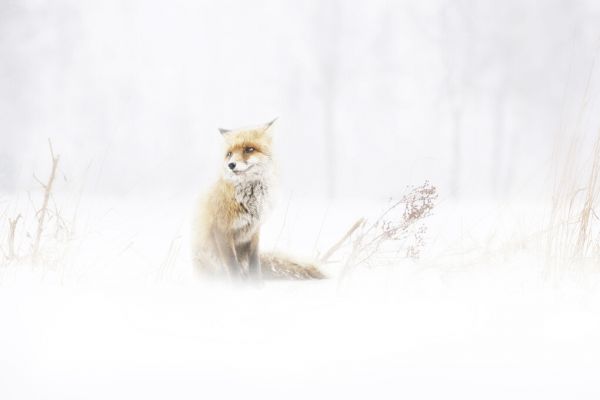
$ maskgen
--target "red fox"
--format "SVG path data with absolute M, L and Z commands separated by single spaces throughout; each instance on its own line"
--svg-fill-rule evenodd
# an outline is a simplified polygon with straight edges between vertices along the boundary
M 232 280 L 247 279 L 259 280 L 263 277 L 267 278 L 300 279 L 320 279 L 325 277 L 314 265 L 300 263 L 285 257 L 272 254 L 260 254 L 259 249 L 260 227 L 270 206 L 270 195 L 272 190 L 274 170 L 272 155 L 272 139 L 273 121 L 258 127 L 230 130 L 219 129 L 225 143 L 223 166 L 221 176 L 201 201 L 197 218 L 195 222 L 192 248 L 194 262 L 199 272 L 215 277 L 228 275 Z

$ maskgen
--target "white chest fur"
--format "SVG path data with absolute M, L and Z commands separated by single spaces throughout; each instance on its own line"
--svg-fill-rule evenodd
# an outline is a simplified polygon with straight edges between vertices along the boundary
M 269 188 L 267 182 L 260 180 L 255 180 L 244 182 L 237 182 L 235 185 L 235 195 L 236 201 L 242 206 L 243 211 L 234 222 L 234 228 L 236 231 L 236 242 L 241 243 L 249 241 L 259 228 L 265 212 L 268 207 L 269 197 Z

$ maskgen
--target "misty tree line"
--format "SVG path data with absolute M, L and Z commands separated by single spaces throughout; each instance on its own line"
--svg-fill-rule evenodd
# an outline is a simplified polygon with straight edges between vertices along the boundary
M 600 6 L 594 1 L 505 1 L 357 2 L 331 1 L 234 3 L 220 6 L 217 2 L 179 2 L 168 10 L 138 2 L 75 3 L 66 1 L 24 4 L 5 2 L 0 5 L 0 107 L 3 123 L 0 151 L 0 183 L 5 191 L 23 184 L 28 157 L 35 160 L 43 151 L 46 137 L 53 136 L 62 153 L 81 151 L 81 160 L 73 161 L 73 169 L 82 169 L 95 152 L 107 151 L 113 158 L 105 168 L 109 177 L 100 189 L 119 192 L 151 169 L 154 178 L 166 185 L 185 185 L 196 173 L 189 165 L 209 168 L 209 161 L 182 150 L 205 147 L 204 134 L 226 120 L 248 121 L 270 113 L 281 113 L 286 134 L 280 150 L 287 164 L 287 180 L 329 197 L 362 194 L 388 195 L 390 181 L 415 184 L 430 178 L 443 192 L 463 197 L 478 194 L 502 195 L 518 189 L 548 160 L 556 134 L 568 134 L 572 118 L 579 105 L 595 54 L 599 27 Z M 320 173 L 293 167 L 307 163 L 298 148 L 310 147 L 311 159 Z

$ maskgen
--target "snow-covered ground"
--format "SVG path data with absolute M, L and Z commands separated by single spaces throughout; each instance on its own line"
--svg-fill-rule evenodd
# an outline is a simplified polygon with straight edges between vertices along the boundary
M 592 269 L 570 268 L 559 276 L 549 275 L 543 238 L 546 210 L 538 205 L 456 204 L 440 201 L 428 223 L 427 244 L 419 260 L 400 259 L 394 264 L 355 268 L 340 281 L 340 264 L 325 265 L 330 280 L 307 282 L 267 282 L 261 287 L 232 287 L 227 284 L 210 284 L 196 280 L 189 263 L 188 236 L 193 198 L 82 198 L 70 240 L 60 249 L 44 249 L 54 261 L 45 265 L 11 264 L 0 267 L 0 399 L 210 398 L 318 398 L 597 399 L 600 393 L 597 376 L 600 371 L 600 275 Z M 331 245 L 358 217 L 378 213 L 380 205 L 355 201 L 329 203 L 284 196 L 264 228 L 264 247 L 311 257 Z M 73 209 L 63 209 L 64 218 L 70 218 Z

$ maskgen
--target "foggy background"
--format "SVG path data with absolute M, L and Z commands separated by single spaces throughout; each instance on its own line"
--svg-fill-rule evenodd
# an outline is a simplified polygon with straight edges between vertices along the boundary
M 365 196 L 379 198 L 397 194 L 407 185 L 430 179 L 444 195 L 462 199 L 472 197 L 534 196 L 548 183 L 553 151 L 559 137 L 573 135 L 575 131 L 597 130 L 600 113 L 588 113 L 581 119 L 582 110 L 592 108 L 600 88 L 595 63 L 600 37 L 600 3 L 596 1 L 501 1 L 211 1 L 1 1 L 0 8 L 0 192 L 12 192 L 31 186 L 33 171 L 44 176 L 49 166 L 48 137 L 61 157 L 61 174 L 87 182 L 86 193 L 122 195 L 133 191 L 181 194 L 196 193 L 200 184 L 215 177 L 221 157 L 217 127 L 231 128 L 262 123 L 279 116 L 276 141 L 283 186 L 297 195 L 328 197 Z
M 239 398 L 288 398 L 600 399 L 600 342 L 600 145 L 600 1 L 596 0 L 413 0 L 274 0 L 154 1 L 106 0 L 0 0 L 0 399 Z M 256 287 L 239 287 L 198 280 L 189 257 L 195 198 L 218 175 L 223 155 L 218 129 L 262 124 L 276 117 L 275 154 L 280 165 L 283 194 L 260 231 L 261 249 L 316 262 L 328 279 L 309 281 L 267 281 Z M 432 212 L 403 229 L 399 241 L 380 233 L 392 224 L 407 222 L 415 212 L 404 195 L 427 179 L 439 189 Z M 373 257 L 352 263 L 362 231 L 375 236 Z M 54 181 L 48 139 L 61 157 Z M 322 258 L 342 242 L 346 243 L 332 258 Z M 400 203 L 388 214 L 390 196 Z M 364 230 L 347 231 L 360 220 Z M 422 253 L 408 252 L 413 243 Z

